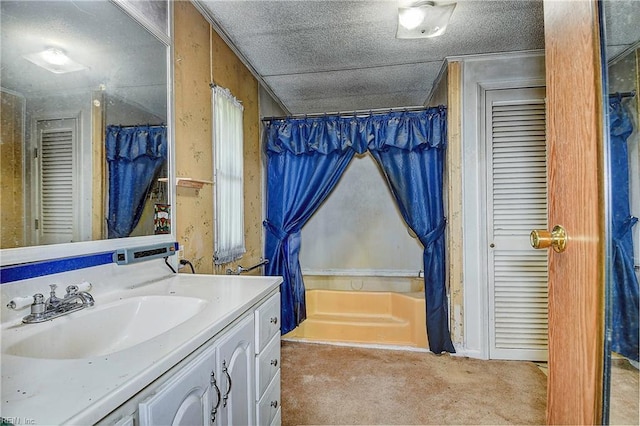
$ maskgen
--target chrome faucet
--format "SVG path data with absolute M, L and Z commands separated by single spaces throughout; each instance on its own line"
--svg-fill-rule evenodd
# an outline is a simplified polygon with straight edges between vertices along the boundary
M 80 291 L 77 285 L 71 285 L 67 287 L 65 296 L 62 298 L 57 297 L 55 292 L 58 285 L 50 284 L 51 288 L 49 298 L 45 300 L 42 294 L 38 293 L 33 296 L 33 302 L 31 305 L 31 313 L 22 319 L 22 323 L 37 323 L 46 321 L 95 305 L 94 297 L 87 291 Z M 7 306 L 13 309 L 20 309 L 12 300 Z
M 95 303 L 93 296 L 87 291 L 79 291 L 78 286 L 71 285 L 66 288 L 66 294 L 62 302 L 64 304 L 73 305 L 78 304 L 77 300 L 85 307 L 89 306 L 93 306 Z
M 50 287 L 51 288 L 50 293 L 50 297 L 46 300 L 45 305 L 46 311 L 57 310 L 62 303 L 63 299 L 58 298 L 55 293 L 57 286 L 56 284 L 51 284 Z

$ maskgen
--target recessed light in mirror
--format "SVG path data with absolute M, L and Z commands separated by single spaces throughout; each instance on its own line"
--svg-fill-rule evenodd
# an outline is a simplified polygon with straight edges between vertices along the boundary
M 56 48 L 50 47 L 41 52 L 26 55 L 22 56 L 29 61 L 53 73 L 60 74 L 78 71 L 86 69 L 87 67 L 69 58 L 63 50 Z

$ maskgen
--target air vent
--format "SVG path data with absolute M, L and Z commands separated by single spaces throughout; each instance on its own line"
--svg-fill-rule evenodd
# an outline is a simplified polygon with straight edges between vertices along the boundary
M 178 248 L 178 242 L 173 242 L 171 243 L 163 243 L 150 246 L 120 249 L 114 253 L 113 258 L 114 263 L 121 265 L 133 263 L 171 256 L 175 254 Z

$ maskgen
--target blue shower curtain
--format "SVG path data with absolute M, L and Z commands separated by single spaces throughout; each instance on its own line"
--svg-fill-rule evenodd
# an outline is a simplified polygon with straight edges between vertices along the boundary
M 374 131 L 370 132 L 372 139 L 369 143 L 369 150 L 382 169 L 401 213 L 406 223 L 418 237 L 424 248 L 423 255 L 427 324 L 427 334 L 431 351 L 435 353 L 446 352 L 455 353 L 448 329 L 448 304 L 445 285 L 445 244 L 444 233 L 446 224 L 442 192 L 444 159 L 446 143 L 446 114 L 444 108 L 432 109 L 428 114 L 402 114 L 375 121 Z
M 267 159 L 267 209 L 265 255 L 270 261 L 266 269 L 267 275 L 279 275 L 283 277 L 281 289 L 282 315 L 282 334 L 289 332 L 305 319 L 304 285 L 299 262 L 300 234 L 303 226 L 331 192 L 355 154 L 370 151 L 383 170 L 405 220 L 418 236 L 424 247 L 425 290 L 429 347 L 434 353 L 455 352 L 449 336 L 444 263 L 444 219 L 442 197 L 442 172 L 444 151 L 446 144 L 446 109 L 441 107 L 415 112 L 394 112 L 384 115 L 371 115 L 364 117 L 329 117 L 276 120 L 266 123 L 264 134 Z
M 267 218 L 264 223 L 267 231 L 265 246 L 266 257 L 269 261 L 265 271 L 267 275 L 284 277 L 281 287 L 281 330 L 283 334 L 292 330 L 306 318 L 305 301 L 305 292 L 299 260 L 300 244 L 301 240 L 300 231 L 312 215 L 332 191 L 355 154 L 353 147 L 343 139 L 339 138 L 341 122 L 337 117 L 317 119 L 309 119 L 278 121 L 266 124 L 264 133 L 267 158 Z
M 638 219 L 631 216 L 630 210 L 628 157 L 627 140 L 633 129 L 631 120 L 623 105 L 621 96 L 610 97 L 609 111 L 611 162 L 611 215 L 612 219 L 611 244 L 613 255 L 611 262 L 612 279 L 610 293 L 611 297 L 612 339 L 612 350 L 630 359 L 638 361 L 639 357 L 639 284 L 634 269 L 632 228 Z
M 107 222 L 108 238 L 119 238 L 129 236 L 138 223 L 142 213 L 146 199 L 167 158 L 167 135 L 166 126 L 135 126 L 131 127 L 107 126 L 106 133 L 106 155 L 108 164 L 109 182 L 108 193 L 109 197 Z

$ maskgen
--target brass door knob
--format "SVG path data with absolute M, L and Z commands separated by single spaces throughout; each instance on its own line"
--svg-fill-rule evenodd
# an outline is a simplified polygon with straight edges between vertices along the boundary
M 531 246 L 535 249 L 544 249 L 552 247 L 555 252 L 562 253 L 566 248 L 568 237 L 566 231 L 561 225 L 556 225 L 551 232 L 547 230 L 533 230 L 530 234 L 530 240 Z

